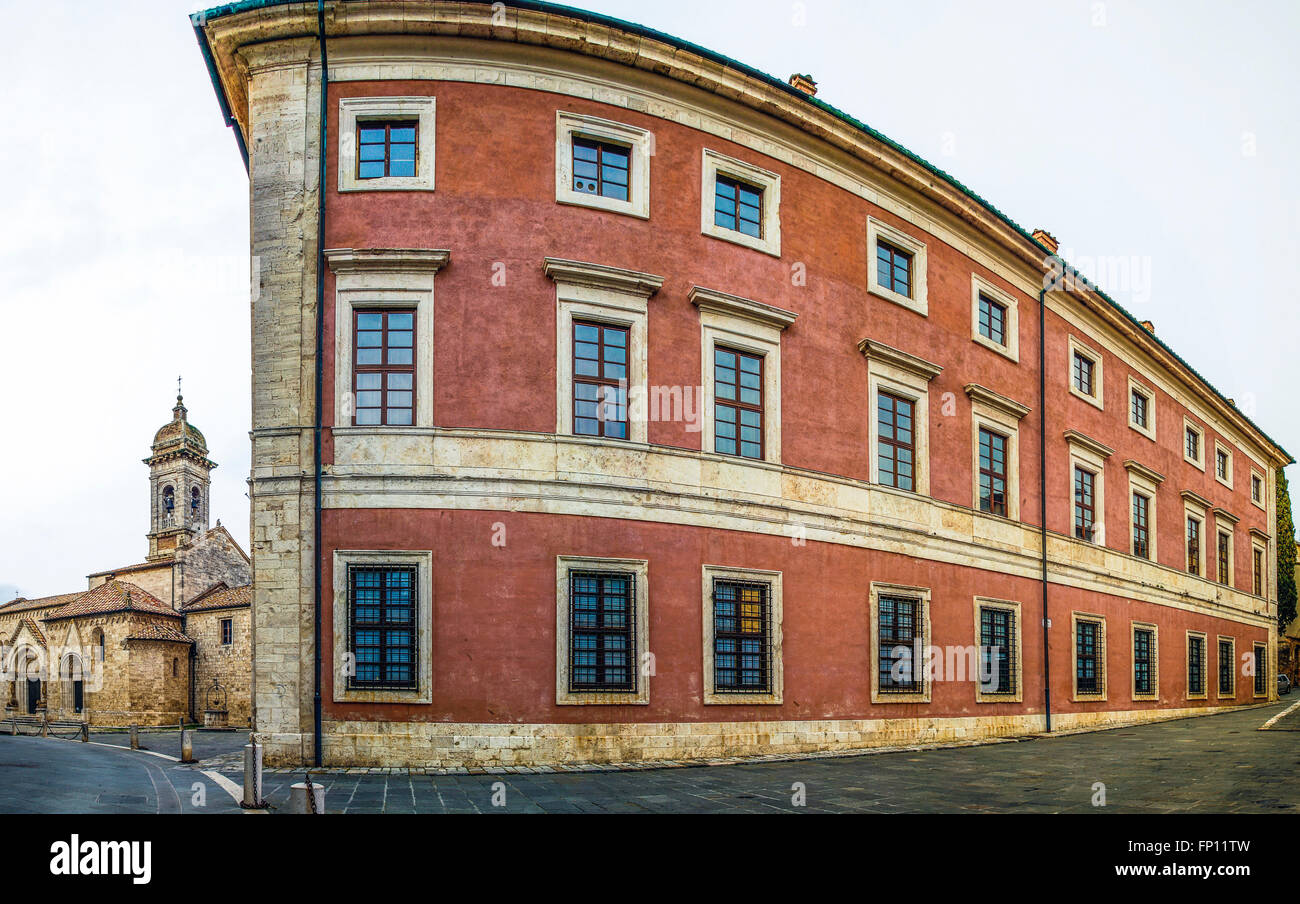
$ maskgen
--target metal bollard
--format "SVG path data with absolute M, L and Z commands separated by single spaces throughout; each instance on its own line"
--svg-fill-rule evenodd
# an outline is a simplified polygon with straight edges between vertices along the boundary
M 188 730 L 181 730 L 181 763 L 192 763 L 197 761 L 193 758 L 192 744 L 192 732 Z
M 130 749 L 139 749 L 138 725 L 133 724 L 129 726 Z
M 80 741 L 84 743 L 88 743 L 90 739 L 89 730 L 89 723 L 83 722 L 80 728 Z
M 305 782 L 291 785 L 291 795 L 287 812 L 291 814 L 299 814 L 308 815 L 325 813 L 325 787 L 313 781 L 311 789 L 313 793 L 311 797 L 314 798 L 314 809 L 308 794 L 308 787 Z
M 244 748 L 244 791 L 241 806 L 246 809 L 265 809 L 266 803 L 262 797 L 262 787 L 263 783 L 262 762 L 263 752 L 262 747 L 256 740 L 255 735 L 250 734 L 248 743 Z

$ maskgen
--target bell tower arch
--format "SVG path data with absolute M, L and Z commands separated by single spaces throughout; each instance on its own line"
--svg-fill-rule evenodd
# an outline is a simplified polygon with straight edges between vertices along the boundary
M 188 412 L 179 390 L 171 421 L 157 431 L 151 449 L 152 455 L 143 462 L 150 467 L 150 502 L 149 561 L 162 561 L 173 557 L 178 549 L 208 530 L 210 514 L 210 472 L 218 466 L 208 458 L 208 449 L 203 434 L 188 421 Z

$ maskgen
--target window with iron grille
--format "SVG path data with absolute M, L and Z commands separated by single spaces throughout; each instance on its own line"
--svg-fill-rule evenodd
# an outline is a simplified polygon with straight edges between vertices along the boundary
M 349 640 L 355 663 L 348 687 L 354 689 L 414 689 L 418 687 L 417 660 L 417 568 L 402 566 L 367 566 L 349 565 L 348 570 Z
M 719 174 L 715 183 L 715 224 L 720 227 L 741 233 L 754 238 L 762 238 L 763 189 L 755 187 Z
M 924 631 L 922 601 L 916 598 L 881 596 L 878 603 L 878 693 L 883 694 L 925 694 L 923 658 Z
M 415 314 L 412 310 L 394 311 L 359 309 L 355 311 L 354 346 L 354 380 L 355 402 L 354 424 L 360 426 L 409 426 L 413 424 L 415 397 Z
M 575 136 L 572 140 L 573 188 L 575 192 L 597 195 L 623 201 L 629 201 L 631 149 L 625 146 Z
M 1151 695 L 1155 693 L 1153 677 L 1154 655 L 1154 633 L 1151 629 L 1134 629 L 1133 635 L 1134 651 L 1134 695 Z
M 1140 428 L 1145 429 L 1148 427 L 1148 410 L 1149 400 L 1146 395 L 1135 389 L 1131 391 L 1131 419 L 1132 423 Z
M 1253 691 L 1255 696 L 1263 696 L 1267 694 L 1267 646 L 1256 644 L 1253 648 L 1253 660 L 1254 674 Z
M 1257 596 L 1264 596 L 1263 582 L 1264 562 L 1264 551 L 1258 548 L 1254 548 L 1252 552 L 1253 574 L 1253 593 Z
M 764 401 L 763 397 L 764 361 L 762 357 L 722 347 L 715 347 L 715 452 L 758 460 L 764 458 Z
M 1075 537 L 1088 542 L 1095 542 L 1095 474 L 1080 467 L 1075 467 Z
M 1232 696 L 1235 692 L 1235 656 L 1234 643 L 1230 640 L 1220 640 L 1218 646 L 1218 693 L 1222 696 Z
M 912 271 L 913 255 L 883 240 L 877 240 L 877 279 L 881 286 L 886 289 L 910 298 L 912 294 Z
M 1006 321 L 1007 307 L 981 292 L 978 297 L 978 314 L 979 334 L 1001 346 L 1006 346 Z
M 980 510 L 1005 517 L 1008 513 L 1007 502 L 1007 437 L 981 427 L 979 431 L 979 466 Z
M 1224 481 L 1228 480 L 1229 468 L 1229 456 L 1224 450 L 1216 450 L 1216 474 L 1219 479 Z
M 714 692 L 720 694 L 730 693 L 763 694 L 772 691 L 771 664 L 772 621 L 771 584 L 714 579 L 713 587 Z
M 915 406 L 912 401 L 882 391 L 877 393 L 878 411 L 878 480 L 881 484 L 912 492 L 915 487 L 915 427 L 914 422 Z
M 569 576 L 570 588 L 570 692 L 635 692 L 637 677 L 635 665 L 635 574 L 571 571 Z
M 1231 537 L 1227 533 L 1219 532 L 1217 542 L 1218 578 L 1220 584 L 1228 585 L 1230 581 L 1230 549 Z
M 1190 575 L 1200 576 L 1200 536 L 1201 526 L 1200 521 L 1191 517 L 1187 517 L 1187 570 Z
M 997 607 L 980 607 L 981 679 L 987 677 L 987 682 L 981 684 L 981 694 L 1015 696 L 1018 690 L 1016 668 L 1016 614 L 1013 610 Z
M 1086 396 L 1094 396 L 1094 378 L 1095 362 L 1091 359 L 1076 350 L 1073 356 L 1073 379 L 1075 389 Z
M 575 435 L 600 436 L 617 439 L 628 439 L 628 363 L 629 331 L 628 327 L 576 321 L 573 325 L 573 428 Z
M 1205 679 L 1205 639 L 1197 636 L 1188 636 L 1188 696 L 1201 696 L 1206 694 Z
M 417 166 L 418 122 L 413 120 L 383 122 L 373 121 L 358 123 L 358 178 L 363 180 L 390 177 L 415 177 Z
M 233 619 L 222 619 L 220 623 L 221 645 L 231 645 L 233 641 Z
M 1185 453 L 1186 457 L 1198 462 L 1200 461 L 1200 434 L 1190 427 L 1186 428 L 1185 449 Z
M 1146 496 L 1139 493 L 1133 493 L 1133 555 L 1143 558 L 1150 559 L 1149 534 L 1149 508 L 1150 500 Z
M 1104 666 L 1101 647 L 1101 626 L 1099 622 L 1079 620 L 1076 624 L 1076 690 L 1079 695 L 1102 695 L 1104 691 Z

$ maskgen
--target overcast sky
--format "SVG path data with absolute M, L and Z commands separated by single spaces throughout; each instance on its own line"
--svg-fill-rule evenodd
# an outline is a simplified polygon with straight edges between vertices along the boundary
M 1293 2 L 1213 2 L 846 0 L 580 0 L 574 4 L 668 32 L 782 77 L 804 71 L 820 81 L 821 97 L 932 161 L 1027 228 L 1043 226 L 1060 238 L 1063 253 L 1141 319 L 1150 319 L 1167 342 L 1293 454 L 1300 452 L 1297 366 L 1300 204 L 1297 184 L 1300 5 Z M 178 375 L 185 375 L 185 400 L 216 461 L 212 510 L 247 549 L 250 385 L 247 180 L 233 138 L 224 125 L 187 17 L 195 0 L 0 0 L 0 172 L 0 359 L 10 387 L 0 442 L 0 599 L 83 590 L 87 573 L 144 560 L 148 524 L 147 456 L 154 431 L 171 417 Z

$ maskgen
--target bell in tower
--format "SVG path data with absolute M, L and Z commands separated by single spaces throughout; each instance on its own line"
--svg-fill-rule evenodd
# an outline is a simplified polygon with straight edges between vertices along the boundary
M 177 550 L 208 530 L 210 473 L 217 465 L 208 458 L 208 449 L 203 434 L 188 421 L 188 413 L 178 388 L 178 394 L 172 420 L 157 431 L 152 446 L 152 455 L 143 462 L 150 467 L 151 505 L 151 528 L 149 534 L 149 561 L 162 561 L 173 557 Z

